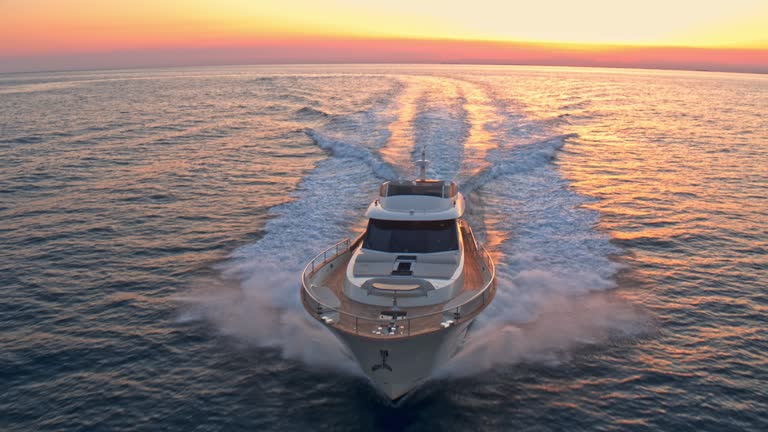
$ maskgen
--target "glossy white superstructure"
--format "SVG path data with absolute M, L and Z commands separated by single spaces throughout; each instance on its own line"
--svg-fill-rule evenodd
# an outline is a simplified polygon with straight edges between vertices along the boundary
M 461 219 L 465 207 L 464 200 L 455 183 L 422 179 L 426 161 L 421 160 L 422 180 L 382 183 L 379 197 L 370 205 L 366 213 L 369 220 L 367 231 L 354 241 L 345 240 L 331 247 L 309 263 L 302 276 L 302 300 L 307 311 L 331 330 L 349 349 L 374 385 L 393 400 L 399 398 L 428 378 L 435 367 L 450 359 L 456 352 L 473 319 L 489 304 L 495 293 L 494 267 L 489 255 L 476 241 L 470 227 Z

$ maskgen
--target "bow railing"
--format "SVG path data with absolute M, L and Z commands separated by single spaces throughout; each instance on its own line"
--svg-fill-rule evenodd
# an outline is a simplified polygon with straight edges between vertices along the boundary
M 470 231 L 469 238 L 473 239 L 472 245 L 464 244 L 480 256 L 482 262 L 483 286 L 477 292 L 449 308 L 415 316 L 391 317 L 375 317 L 359 315 L 345 310 L 339 305 L 331 305 L 327 300 L 323 302 L 313 290 L 312 277 L 322 271 L 329 271 L 335 266 L 328 267 L 337 261 L 344 261 L 346 253 L 352 253 L 352 249 L 359 243 L 360 238 L 354 241 L 345 239 L 326 249 L 309 262 L 302 275 L 301 297 L 306 309 L 318 319 L 327 325 L 336 327 L 340 330 L 371 337 L 387 337 L 408 336 L 436 331 L 453 326 L 479 313 L 492 299 L 495 294 L 495 268 L 489 253 L 481 246 L 476 243 Z

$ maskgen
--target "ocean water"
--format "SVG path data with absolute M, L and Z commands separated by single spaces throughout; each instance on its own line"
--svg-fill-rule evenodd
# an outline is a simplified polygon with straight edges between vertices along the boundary
M 371 65 L 367 66 L 260 66 L 0 75 L 0 430 L 71 430 L 768 430 L 768 77 L 762 75 L 632 70 L 516 67 Z M 423 146 L 427 148 L 431 176 L 457 180 L 469 201 L 468 220 L 496 258 L 499 279 L 497 299 L 474 323 L 461 353 L 403 401 L 394 406 L 375 391 L 332 336 L 305 315 L 298 299 L 299 275 L 304 263 L 331 243 L 362 231 L 364 210 L 383 180 L 416 175 L 413 164 Z

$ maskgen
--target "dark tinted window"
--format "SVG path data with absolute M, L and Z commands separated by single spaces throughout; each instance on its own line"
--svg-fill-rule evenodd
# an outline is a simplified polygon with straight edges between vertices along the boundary
M 421 195 L 439 197 L 443 196 L 443 182 L 435 183 L 420 183 L 414 182 L 410 184 L 404 184 L 390 183 L 387 192 L 387 196 L 408 195 Z
M 458 242 L 457 225 L 455 220 L 429 221 L 395 221 L 370 219 L 363 245 L 363 248 L 385 252 L 395 252 L 426 253 L 458 250 Z
M 380 190 L 380 196 L 385 197 L 403 195 L 411 195 L 432 196 L 442 198 L 448 198 L 455 197 L 458 192 L 456 184 L 452 182 L 448 182 L 432 180 L 409 181 L 405 180 L 394 180 L 382 184 Z

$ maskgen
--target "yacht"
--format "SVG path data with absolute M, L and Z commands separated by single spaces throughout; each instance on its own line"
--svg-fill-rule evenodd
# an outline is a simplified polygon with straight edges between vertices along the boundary
M 426 380 L 435 369 L 456 354 L 474 318 L 486 308 L 496 294 L 495 269 L 490 255 L 477 241 L 464 218 L 465 202 L 455 182 L 425 179 L 427 162 L 422 151 L 419 179 L 388 181 L 381 184 L 379 194 L 367 209 L 367 230 L 355 239 L 345 239 L 324 251 L 309 262 L 302 274 L 301 299 L 306 311 L 330 330 L 349 350 L 376 388 L 392 400 L 397 400 Z

